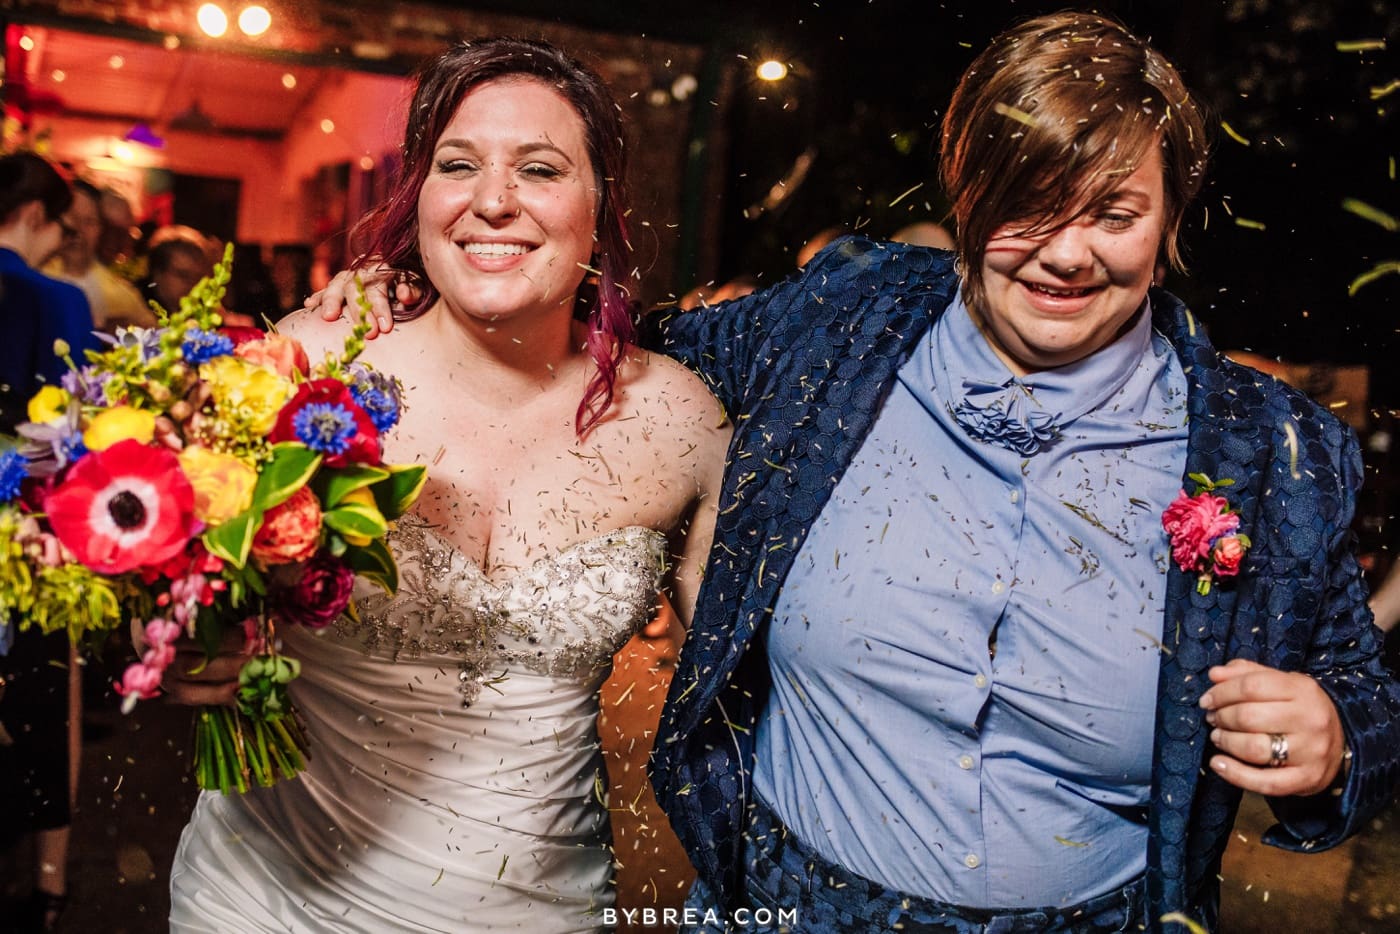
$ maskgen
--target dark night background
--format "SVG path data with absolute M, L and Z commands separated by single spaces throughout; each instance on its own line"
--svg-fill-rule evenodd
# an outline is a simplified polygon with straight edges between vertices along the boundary
M 1388 275 L 1348 297 L 1347 284 L 1378 262 L 1400 258 L 1396 233 L 1343 210 L 1342 200 L 1355 197 L 1393 216 L 1400 213 L 1394 164 L 1400 89 L 1373 100 L 1373 92 L 1400 78 L 1400 6 L 1383 0 L 1130 0 L 1095 4 L 1151 39 L 1174 61 L 1213 119 L 1213 159 L 1206 187 L 1190 213 L 1184 234 L 1190 273 L 1170 276 L 1167 286 L 1188 300 L 1222 348 L 1248 349 L 1297 362 L 1370 363 L 1372 408 L 1400 406 L 1400 367 L 1395 366 L 1399 275 Z M 759 88 L 749 61 L 739 72 L 717 282 L 747 272 L 769 281 L 792 270 L 794 253 L 808 235 L 837 223 L 880 237 L 919 217 L 942 218 L 946 207 L 936 181 L 938 132 L 944 105 L 960 73 L 991 36 L 1019 18 L 1065 8 L 1064 2 L 907 2 L 903 0 L 713 0 L 658 8 L 644 3 L 575 4 L 563 15 L 555 4 L 515 1 L 512 11 L 602 28 L 704 42 L 723 57 L 768 50 L 794 69 L 781 87 Z M 816 157 L 805 180 L 778 209 L 751 221 L 743 216 L 810 146 Z M 1369 39 L 1387 40 L 1385 50 L 1341 51 L 1336 44 Z M 1243 145 L 1218 128 L 1221 119 L 1249 142 Z

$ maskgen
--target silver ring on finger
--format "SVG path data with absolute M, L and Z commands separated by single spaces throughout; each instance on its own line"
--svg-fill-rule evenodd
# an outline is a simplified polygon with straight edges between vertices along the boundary
M 1284 766 L 1287 762 L 1289 755 L 1289 744 L 1286 735 L 1281 733 L 1270 733 L 1270 756 L 1266 766 L 1273 768 Z

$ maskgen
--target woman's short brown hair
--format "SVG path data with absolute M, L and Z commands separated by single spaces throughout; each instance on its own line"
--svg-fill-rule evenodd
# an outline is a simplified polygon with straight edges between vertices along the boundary
M 1138 165 L 1154 143 L 1161 145 L 1166 210 L 1163 239 L 1166 258 L 1179 270 L 1182 266 L 1177 237 L 1184 211 L 1201 186 L 1208 153 L 1203 117 L 1171 62 L 1117 22 L 1093 13 L 1065 12 L 1034 18 L 999 35 L 974 61 L 959 81 L 943 123 L 940 175 L 958 225 L 958 248 L 969 303 L 978 308 L 983 298 L 981 269 L 986 246 L 993 233 L 1009 223 L 1024 222 L 1027 232 L 1050 231 L 1099 203 Z

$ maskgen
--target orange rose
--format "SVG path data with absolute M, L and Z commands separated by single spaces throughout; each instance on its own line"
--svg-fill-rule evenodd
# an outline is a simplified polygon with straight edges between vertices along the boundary
M 262 567 L 307 560 L 316 553 L 319 544 L 322 519 L 320 505 L 314 493 L 308 487 L 303 487 L 289 499 L 267 511 L 251 546 L 251 555 Z
M 309 371 L 309 359 L 301 344 L 296 340 L 284 335 L 270 334 L 263 338 L 246 342 L 235 346 L 234 355 L 256 365 L 265 367 L 274 371 L 284 378 L 292 379 L 294 374 L 307 375 Z

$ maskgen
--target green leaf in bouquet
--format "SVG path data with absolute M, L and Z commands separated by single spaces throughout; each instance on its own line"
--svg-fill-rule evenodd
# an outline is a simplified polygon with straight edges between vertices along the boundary
M 211 554 L 216 555 L 235 568 L 243 568 L 246 564 L 256 532 L 261 525 L 263 517 L 263 510 L 254 507 L 206 531 L 202 537 L 205 546 Z
M 298 442 L 283 442 L 272 446 L 272 458 L 262 466 L 254 491 L 252 509 L 265 511 L 284 502 L 309 482 L 321 463 L 322 455 Z
M 387 479 L 377 484 L 372 488 L 381 513 L 388 519 L 393 520 L 407 512 L 416 501 L 422 490 L 427 478 L 426 466 L 421 465 L 399 464 L 400 465 L 385 465 L 389 475 Z
M 356 490 L 379 483 L 390 476 L 389 471 L 383 468 L 360 465 L 351 465 L 347 467 L 324 471 L 316 480 L 323 507 L 328 508 L 336 507 L 346 495 Z
M 194 634 L 194 638 L 205 654 L 207 660 L 199 666 L 201 670 L 208 660 L 214 658 L 218 653 L 228 626 L 224 617 L 212 607 L 202 607 L 197 612 Z
M 263 575 L 257 568 L 251 565 L 237 567 L 226 563 L 222 575 L 227 584 L 227 603 L 234 608 L 243 607 L 248 600 L 250 594 L 260 597 L 266 596 L 267 588 Z
M 348 567 L 358 575 L 380 586 L 390 597 L 396 592 L 398 585 L 398 574 L 397 567 L 393 554 L 381 539 L 375 539 L 365 546 L 348 549 L 342 559 Z
M 388 527 L 384 517 L 376 507 L 359 502 L 349 501 L 323 513 L 323 521 L 326 526 L 345 537 L 352 544 L 359 540 L 380 538 L 387 533 Z

